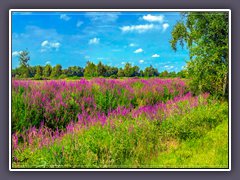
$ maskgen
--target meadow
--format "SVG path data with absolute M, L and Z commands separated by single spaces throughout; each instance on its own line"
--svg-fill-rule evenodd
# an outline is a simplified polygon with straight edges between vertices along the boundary
M 208 93 L 197 95 L 192 94 L 188 87 L 187 80 L 176 78 L 165 79 L 157 78 L 131 78 L 117 79 L 95 78 L 89 80 L 82 78 L 78 80 L 44 80 L 40 81 L 28 80 L 12 80 L 12 168 L 19 168 L 228 168 L 228 102 L 216 99 Z

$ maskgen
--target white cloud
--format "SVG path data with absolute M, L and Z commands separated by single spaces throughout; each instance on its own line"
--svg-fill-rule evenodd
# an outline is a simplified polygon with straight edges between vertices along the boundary
M 162 15 L 155 16 L 150 14 L 143 16 L 143 19 L 149 22 L 157 22 L 162 23 L 164 19 L 164 16 Z
M 139 63 L 143 63 L 145 61 L 143 60 L 139 60 Z
M 76 27 L 80 27 L 83 23 L 82 21 L 78 21 L 76 25 Z
M 121 62 L 122 65 L 125 65 L 127 63 L 125 62 Z
M 144 25 L 138 25 L 124 26 L 120 28 L 122 31 L 123 32 L 135 32 L 142 33 L 155 28 L 156 27 L 152 24 L 146 24 Z
M 69 21 L 71 18 L 65 14 L 61 14 L 60 16 L 60 20 L 61 19 L 65 21 Z
M 60 47 L 60 43 L 58 42 L 54 43 L 50 43 L 50 47 L 56 48 L 56 49 Z
M 134 43 L 130 43 L 129 46 L 132 47 L 136 46 L 136 44 Z
M 157 58 L 161 56 L 159 54 L 155 54 L 151 56 L 154 58 Z
M 173 66 L 165 65 L 164 67 L 168 69 L 171 69 L 175 67 Z
M 87 55 L 83 57 L 86 59 L 89 59 L 91 57 Z
M 143 52 L 143 49 L 141 48 L 138 49 L 133 52 L 135 53 L 139 53 Z
M 94 38 L 89 40 L 89 44 L 99 44 L 100 40 L 99 38 Z
M 41 45 L 43 47 L 48 45 L 50 43 L 46 40 L 42 42 Z
M 19 54 L 23 51 L 14 51 L 13 53 L 12 51 L 12 56 L 15 57 L 19 56 Z
M 114 22 L 118 19 L 118 15 L 121 13 L 113 12 L 88 12 L 84 14 L 93 22 L 96 23 L 109 23 Z
M 45 51 L 53 49 L 58 50 L 61 44 L 58 42 L 50 42 L 47 40 L 46 40 L 42 42 L 41 45 L 42 49 L 39 51 L 44 52 L 45 52 Z
M 163 27 L 163 31 L 167 31 L 166 30 L 169 26 L 169 24 L 167 23 L 165 23 L 161 26 Z
M 45 65 L 50 64 L 52 63 L 50 61 L 46 61 Z

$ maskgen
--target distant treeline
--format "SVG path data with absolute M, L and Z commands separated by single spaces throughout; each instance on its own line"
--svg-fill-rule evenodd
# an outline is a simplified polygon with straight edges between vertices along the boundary
M 181 71 L 177 73 L 173 72 L 164 71 L 159 73 L 158 70 L 151 65 L 142 70 L 137 66 L 133 66 L 129 63 L 125 64 L 124 68 L 119 68 L 111 66 L 105 65 L 101 62 L 97 64 L 88 61 L 85 68 L 77 66 L 71 66 L 64 70 L 60 64 L 52 67 L 50 64 L 43 66 L 38 65 L 36 66 L 29 66 L 27 62 L 31 59 L 30 58 L 27 51 L 23 51 L 19 56 L 20 66 L 12 70 L 12 77 L 19 78 L 32 78 L 37 80 L 44 79 L 59 79 L 75 77 L 85 77 L 89 78 L 94 77 L 108 77 L 112 78 L 125 77 L 176 77 L 185 78 L 185 71 Z

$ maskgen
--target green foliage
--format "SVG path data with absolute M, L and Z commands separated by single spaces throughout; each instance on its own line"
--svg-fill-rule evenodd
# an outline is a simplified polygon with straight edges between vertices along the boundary
M 38 80 L 42 79 L 43 73 L 43 67 L 41 66 L 36 66 L 36 73 L 34 77 L 34 79 Z
M 63 74 L 62 73 L 59 77 L 59 79 L 66 79 L 67 77 L 67 75 Z
M 137 66 L 133 66 L 129 63 L 126 63 L 124 69 L 122 70 L 124 71 L 119 73 L 122 77 L 123 73 L 125 77 L 132 77 L 139 76 L 139 67 Z
M 211 129 L 215 127 L 225 120 L 228 119 L 227 103 L 218 104 L 212 105 L 210 102 L 210 105 L 202 106 L 192 110 L 191 113 L 182 117 L 178 116 L 171 118 L 167 121 L 162 122 L 161 131 L 162 132 L 164 137 L 171 138 L 176 138 L 181 141 L 185 141 L 190 139 L 199 138 L 203 136 L 205 134 Z M 183 110 L 186 105 L 186 104 L 182 104 Z M 181 104 L 177 105 L 181 107 Z
M 43 76 L 46 77 L 50 77 L 52 70 L 52 66 L 49 64 L 48 64 L 44 67 L 43 72 Z
M 88 61 L 84 71 L 84 77 L 97 77 L 98 73 L 97 75 L 97 68 L 95 64 L 93 63 Z
M 24 67 L 28 67 L 29 66 L 28 62 L 30 59 L 29 53 L 28 50 L 23 50 L 25 51 L 21 51 L 19 54 L 19 60 L 20 66 Z
M 228 38 L 229 32 L 228 13 L 224 12 L 190 12 L 185 14 L 184 19 L 176 24 L 172 32 L 172 38 L 170 42 L 173 49 L 176 50 L 178 41 L 183 48 L 185 41 L 190 51 L 190 60 L 187 65 L 187 76 L 191 79 L 190 86 L 193 91 L 197 94 L 204 92 L 209 92 L 217 96 L 223 96 L 223 97 L 228 95 L 228 66 L 229 62 L 228 55 Z
M 62 66 L 59 64 L 53 67 L 49 64 L 45 66 L 28 66 L 27 68 L 19 67 L 12 69 L 12 77 L 19 78 L 32 78 L 36 80 L 45 79 L 61 79 L 60 76 L 65 78 L 72 79 L 78 79 L 83 76 L 88 79 L 95 77 L 109 77 L 115 79 L 119 77 L 157 77 L 157 76 L 166 78 L 177 77 L 186 78 L 186 73 L 182 71 L 178 72 L 179 73 L 173 72 L 169 72 L 165 71 L 160 74 L 157 69 L 152 67 L 146 67 L 144 71 L 137 66 L 132 66 L 129 62 L 125 65 L 124 69 L 105 65 L 100 62 L 96 65 L 92 62 L 88 62 L 85 68 L 77 66 L 71 66 L 66 69 L 62 69 Z M 61 76 L 62 73 L 65 76 Z
M 106 76 L 107 69 L 106 68 L 100 61 L 97 65 L 97 72 L 98 76 Z
M 147 77 L 151 77 L 158 76 L 159 75 L 158 70 L 152 67 L 152 65 L 149 66 L 151 67 L 146 67 L 144 71 L 144 76 Z
M 19 70 L 20 68 L 20 73 L 22 78 L 26 78 L 30 76 L 29 66 L 28 62 L 30 59 L 29 53 L 28 50 L 24 50 L 23 52 L 22 50 L 19 54 L 19 62 L 20 66 Z
M 53 78 L 58 78 L 62 73 L 62 66 L 59 64 L 58 64 L 52 69 L 51 76 Z
M 79 77 L 83 77 L 84 73 L 84 72 L 83 68 L 76 66 L 71 66 L 67 68 L 65 74 L 67 77 L 71 77 L 75 76 Z
M 185 167 L 205 168 L 228 167 L 228 150 L 227 146 L 228 138 L 227 136 L 228 126 L 227 120 L 228 116 L 227 103 L 213 102 L 208 105 L 204 105 L 192 109 L 188 112 L 181 115 L 177 114 L 172 116 L 161 122 L 147 119 L 143 116 L 134 119 L 129 116 L 125 116 L 120 119 L 113 119 L 109 120 L 107 125 L 103 126 L 101 124 L 97 124 L 86 129 L 84 128 L 72 133 L 66 134 L 62 139 L 47 147 L 37 148 L 33 151 L 29 148 L 26 148 L 22 151 L 15 151 L 14 155 L 16 158 L 13 163 L 14 168 L 112 168 L 147 168 L 160 167 L 181 168 Z
M 185 141 L 178 145 L 172 145 L 172 147 L 168 147 L 169 151 L 167 153 L 166 151 L 159 154 L 158 158 L 154 159 L 150 162 L 152 169 L 153 167 L 172 168 L 229 168 L 228 159 L 228 121 L 225 119 L 222 123 L 212 130 L 198 139 L 194 138 L 187 141 Z

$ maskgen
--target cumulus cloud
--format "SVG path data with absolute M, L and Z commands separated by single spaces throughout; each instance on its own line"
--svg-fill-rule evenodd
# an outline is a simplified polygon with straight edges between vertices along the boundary
M 127 63 L 125 62 L 121 62 L 122 65 L 125 65 Z
M 82 21 L 78 21 L 76 25 L 76 27 L 80 27 L 83 23 Z
M 50 61 L 46 61 L 45 65 L 50 64 L 52 63 Z
M 148 15 L 144 15 L 142 18 L 147 21 L 150 22 L 157 22 L 162 23 L 164 20 L 164 16 L 162 15 L 156 15 L 158 16 L 149 14 Z
M 94 38 L 89 40 L 89 44 L 99 44 L 100 40 L 99 38 Z
M 19 54 L 23 51 L 14 51 L 13 53 L 12 51 L 12 56 L 15 57 L 19 56 Z
M 58 50 L 61 44 L 58 42 L 50 42 L 47 40 L 43 41 L 41 44 L 41 48 L 42 46 L 41 52 L 45 52 L 45 51 L 53 49 Z
M 166 30 L 169 26 L 169 24 L 167 23 L 165 23 L 162 25 L 163 31 L 167 31 Z
M 144 60 L 139 60 L 139 63 L 144 63 Z
M 156 27 L 152 24 L 146 24 L 144 25 L 138 25 L 124 26 L 120 28 L 122 31 L 123 32 L 135 32 L 142 33 L 147 31 L 150 30 L 154 29 Z
M 48 45 L 50 43 L 46 40 L 42 42 L 41 45 L 43 47 Z
M 159 54 L 155 54 L 151 56 L 154 58 L 157 58 L 161 56 Z
M 65 21 L 69 21 L 71 18 L 65 14 L 61 14 L 60 16 L 60 20 L 61 19 Z
M 143 49 L 141 48 L 138 49 L 133 52 L 135 53 L 139 53 L 143 52 Z

